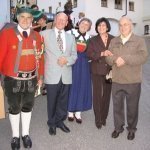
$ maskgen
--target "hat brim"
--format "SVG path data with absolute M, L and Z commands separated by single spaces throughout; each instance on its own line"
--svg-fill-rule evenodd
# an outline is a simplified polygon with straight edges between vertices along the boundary
M 29 14 L 33 15 L 33 9 L 27 7 L 23 7 L 21 8 L 17 8 L 17 14 L 25 13 L 29 13 Z
M 32 16 L 34 16 L 34 20 L 37 21 L 41 19 L 42 17 L 43 19 L 43 14 L 44 16 L 43 12 L 40 12 L 36 13 Z
M 39 18 L 43 13 L 41 11 L 32 9 L 27 7 L 22 7 L 24 8 L 18 8 L 17 10 L 17 14 L 26 13 L 28 13 L 32 15 L 34 19 Z

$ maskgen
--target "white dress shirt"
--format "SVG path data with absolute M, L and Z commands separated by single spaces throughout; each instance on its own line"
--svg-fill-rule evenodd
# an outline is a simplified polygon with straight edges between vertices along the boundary
M 19 26 L 21 25 L 18 25 L 17 28 L 22 35 L 23 31 L 26 31 L 29 37 L 30 33 L 30 28 L 29 28 L 26 30 L 23 29 Z

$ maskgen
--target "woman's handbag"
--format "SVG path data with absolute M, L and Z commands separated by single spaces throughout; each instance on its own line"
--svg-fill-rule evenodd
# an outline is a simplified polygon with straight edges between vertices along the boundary
M 106 74 L 105 79 L 106 83 L 112 83 L 112 70 L 110 70 L 109 73 Z

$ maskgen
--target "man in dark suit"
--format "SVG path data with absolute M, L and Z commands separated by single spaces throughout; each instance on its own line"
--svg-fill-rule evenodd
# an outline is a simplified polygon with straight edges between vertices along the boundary
M 50 135 L 56 135 L 56 127 L 60 128 L 63 131 L 67 133 L 71 131 L 69 129 L 63 122 L 67 116 L 68 94 L 69 90 L 69 86 L 72 82 L 72 66 L 75 62 L 77 58 L 76 46 L 74 36 L 65 32 L 64 29 L 68 22 L 68 18 L 66 14 L 62 12 L 61 12 L 56 15 L 54 23 L 55 24 L 55 28 L 54 29 L 46 30 L 41 33 L 42 34 L 44 38 L 45 48 L 45 74 L 44 81 L 46 85 L 47 91 L 47 101 L 48 121 L 49 131 Z

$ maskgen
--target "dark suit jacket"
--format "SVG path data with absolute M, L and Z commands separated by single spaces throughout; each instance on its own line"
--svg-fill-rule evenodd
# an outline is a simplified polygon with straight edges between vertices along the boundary
M 106 51 L 104 50 L 108 50 L 108 47 L 112 38 L 113 38 L 113 36 L 109 34 L 108 37 L 107 45 L 106 48 L 100 36 L 98 35 L 95 36 L 90 39 L 87 49 L 87 55 L 91 61 L 91 70 L 92 74 L 106 75 L 109 71 L 112 68 L 106 63 L 105 58 L 104 56 L 101 56 L 101 52 Z

